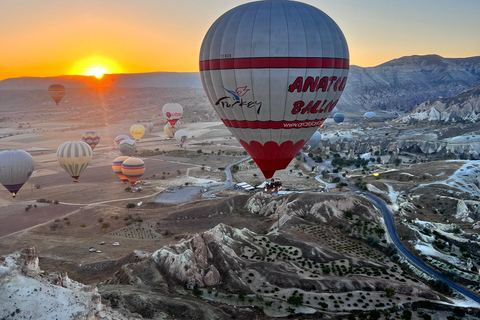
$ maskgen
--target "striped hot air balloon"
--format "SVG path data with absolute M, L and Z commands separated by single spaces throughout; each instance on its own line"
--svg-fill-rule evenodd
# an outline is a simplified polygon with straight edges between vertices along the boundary
M 85 132 L 82 137 L 82 141 L 83 141 L 89 145 L 93 151 L 94 149 L 98 144 L 100 140 L 100 135 L 97 133 L 99 132 L 91 131 L 87 131 L 89 132 Z
M 32 174 L 34 169 L 34 160 L 30 154 L 22 150 L 8 150 L 0 152 L 0 183 L 15 197 L 16 194 Z
M 145 171 L 145 165 L 144 161 L 138 158 L 134 157 L 128 157 L 130 158 L 124 160 L 121 166 L 123 175 L 127 178 L 131 185 L 134 185 L 137 180 L 142 176 Z
M 131 136 L 137 141 L 142 138 L 145 132 L 145 127 L 142 125 L 140 124 L 136 124 L 131 126 L 130 131 Z
M 348 47 L 343 33 L 334 21 L 322 11 L 310 5 L 294 1 L 257 1 L 244 4 L 232 9 L 216 20 L 205 35 L 200 52 L 200 74 L 202 85 L 211 104 L 224 123 L 258 165 L 266 178 L 271 178 L 277 170 L 286 168 L 293 158 L 328 116 L 338 102 L 346 84 L 349 66 L 349 58 Z
M 176 103 L 168 103 L 163 106 L 162 111 L 163 115 L 167 118 L 168 122 L 173 126 L 175 125 L 178 120 L 182 117 L 183 113 L 183 108 L 180 104 Z
M 67 141 L 60 145 L 57 150 L 57 158 L 59 163 L 70 176 L 75 179 L 74 182 L 76 182 L 83 171 L 85 170 L 92 159 L 92 150 L 88 144 L 82 141 Z
M 53 84 L 49 86 L 48 91 L 51 98 L 55 101 L 56 105 L 60 104 L 59 103 L 65 95 L 66 91 L 65 87 L 63 85 L 59 84 Z
M 130 136 L 126 135 L 118 135 L 114 140 L 115 145 L 118 147 L 120 142 L 124 141 L 122 140 L 130 139 Z
M 129 180 L 123 175 L 122 170 L 122 164 L 124 161 L 125 160 L 129 158 L 129 156 L 122 156 L 115 158 L 112 165 L 112 168 L 115 174 L 125 183 L 125 182 Z
M 137 145 L 135 141 L 131 139 L 125 139 L 119 143 L 119 149 L 123 156 L 131 156 L 135 154 L 137 147 Z
M 364 119 L 369 122 L 376 121 L 376 113 L 371 111 L 364 113 Z

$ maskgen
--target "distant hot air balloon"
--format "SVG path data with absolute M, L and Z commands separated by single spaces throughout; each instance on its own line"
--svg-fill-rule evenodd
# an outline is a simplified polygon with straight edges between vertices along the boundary
M 146 128 L 149 132 L 150 134 L 154 128 L 154 124 L 152 123 L 148 123 L 146 126 Z
M 130 133 L 135 140 L 137 141 L 142 138 L 145 132 L 145 128 L 144 126 L 139 124 L 134 124 L 136 125 L 132 125 L 130 129 Z
M 77 182 L 77 180 L 83 171 L 85 170 L 92 159 L 92 150 L 88 144 L 82 141 L 67 141 L 60 145 L 57 150 L 57 158 L 59 163 L 70 176 L 75 179 L 74 182 Z
M 34 160 L 30 154 L 22 150 L 8 150 L 0 152 L 0 183 L 15 197 L 16 194 L 32 174 L 34 169 Z
M 98 144 L 100 140 L 100 135 L 97 133 L 99 132 L 91 131 L 87 131 L 89 132 L 85 132 L 82 137 L 82 140 L 90 146 L 93 152 L 94 149 Z
M 48 91 L 51 98 L 55 101 L 56 105 L 58 105 L 60 101 L 65 96 L 66 90 L 64 86 L 60 84 L 53 84 L 49 86 Z
M 145 171 L 145 165 L 144 161 L 138 158 L 133 157 L 129 157 L 129 158 L 124 160 L 121 166 L 123 175 L 127 178 L 131 185 L 134 185 L 137 180 L 142 176 Z
M 168 137 L 173 138 L 175 133 L 179 130 L 181 122 L 179 121 L 178 120 L 174 126 L 173 126 L 169 123 L 167 123 L 164 127 L 164 131 L 167 135 Z
M 369 122 L 376 121 L 376 113 L 371 111 L 364 113 L 364 119 Z
M 200 74 L 203 87 L 210 102 L 224 123 L 238 140 L 263 172 L 265 178 L 271 178 L 277 170 L 286 168 L 296 154 L 324 121 L 336 105 L 346 85 L 349 66 L 349 57 L 347 43 L 340 29 L 332 19 L 315 7 L 297 1 L 258 1 L 244 4 L 230 10 L 215 21 L 206 34 L 200 50 Z
M 129 180 L 123 175 L 121 166 L 122 166 L 123 161 L 129 158 L 129 156 L 121 156 L 116 158 L 115 158 L 112 165 L 112 168 L 114 172 L 121 180 L 125 182 Z
M 188 132 L 185 130 L 181 129 L 177 131 L 174 136 L 176 141 L 179 142 L 180 146 L 184 146 L 182 145 L 188 140 L 189 136 Z
M 123 156 L 131 156 L 135 154 L 137 147 L 137 145 L 135 141 L 131 139 L 125 139 L 119 143 L 119 149 Z
M 162 111 L 163 115 L 167 118 L 168 122 L 173 126 L 175 125 L 178 120 L 182 117 L 183 113 L 183 108 L 180 104 L 176 103 L 168 103 L 163 106 Z
M 321 136 L 322 137 L 320 132 L 316 131 L 310 139 L 308 140 L 307 144 L 310 148 L 314 149 L 313 148 L 317 147 L 321 140 Z
M 345 117 L 342 113 L 335 113 L 333 117 L 335 123 L 342 123 L 344 121 Z
M 119 143 L 124 140 L 126 139 L 130 139 L 130 136 L 126 135 L 120 135 L 118 136 L 114 139 L 114 141 L 116 146 L 118 147 Z

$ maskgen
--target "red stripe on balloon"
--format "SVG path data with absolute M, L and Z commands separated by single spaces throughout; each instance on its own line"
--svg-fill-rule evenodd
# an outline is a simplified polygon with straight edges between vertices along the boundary
M 223 119 L 222 120 L 227 127 L 238 128 L 263 129 L 296 129 L 303 128 L 318 127 L 322 125 L 326 118 L 315 120 L 291 121 L 251 121 L 243 120 L 243 121 Z
M 268 68 L 324 68 L 345 69 L 349 69 L 349 60 L 340 58 L 315 58 L 301 57 L 303 58 L 295 57 L 272 57 L 268 58 L 247 58 L 225 59 L 217 59 L 200 61 L 200 71 L 214 70 L 235 69 Z

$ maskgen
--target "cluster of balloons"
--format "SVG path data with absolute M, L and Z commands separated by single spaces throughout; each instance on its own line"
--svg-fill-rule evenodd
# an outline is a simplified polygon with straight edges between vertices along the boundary
M 285 169 L 297 153 L 322 124 L 337 104 L 346 84 L 349 66 L 349 58 L 348 47 L 343 33 L 334 21 L 322 11 L 312 6 L 297 1 L 257 1 L 244 4 L 232 9 L 218 18 L 206 33 L 201 46 L 200 55 L 200 74 L 202 85 L 211 104 L 224 123 L 254 160 L 267 179 L 271 178 L 277 170 Z
M 137 180 L 142 176 L 146 169 L 144 161 L 138 158 L 125 156 L 121 156 L 114 159 L 112 166 L 114 172 L 123 182 L 129 181 L 133 186 Z

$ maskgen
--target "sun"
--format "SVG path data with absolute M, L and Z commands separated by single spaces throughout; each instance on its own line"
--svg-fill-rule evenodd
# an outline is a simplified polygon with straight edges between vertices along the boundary
M 108 73 L 106 69 L 100 66 L 97 66 L 92 68 L 87 71 L 86 75 L 90 76 L 94 76 L 98 79 L 101 79 L 105 73 Z
M 122 73 L 123 71 L 122 67 L 118 63 L 111 59 L 103 56 L 89 56 L 75 63 L 70 70 L 70 75 L 79 75 L 94 76 L 98 79 L 102 78 L 104 74 L 118 73 Z

